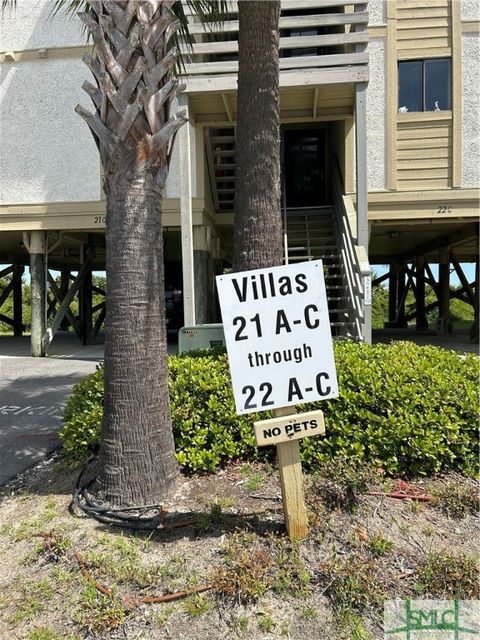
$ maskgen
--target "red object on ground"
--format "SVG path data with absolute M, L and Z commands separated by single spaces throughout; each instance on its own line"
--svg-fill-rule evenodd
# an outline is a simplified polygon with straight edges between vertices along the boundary
M 432 497 L 424 489 L 411 484 L 404 480 L 398 479 L 395 484 L 394 490 L 388 493 L 380 492 L 372 492 L 371 495 L 385 495 L 385 496 L 397 499 L 410 499 L 410 500 L 427 502 L 432 500 Z

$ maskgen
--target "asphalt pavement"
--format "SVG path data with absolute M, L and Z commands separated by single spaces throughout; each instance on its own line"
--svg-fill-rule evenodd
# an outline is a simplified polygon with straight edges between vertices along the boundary
M 17 338 L 0 336 L 0 486 L 21 472 L 44 459 L 47 455 L 61 445 L 57 433 L 62 425 L 62 416 L 64 407 L 73 386 L 89 373 L 95 370 L 96 366 L 103 358 L 103 344 L 83 347 L 74 335 L 57 335 L 49 350 L 49 356 L 42 358 L 31 358 L 29 337 Z

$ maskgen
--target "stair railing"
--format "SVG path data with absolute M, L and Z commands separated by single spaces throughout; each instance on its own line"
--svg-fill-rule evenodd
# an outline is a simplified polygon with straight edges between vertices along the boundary
M 362 279 L 362 269 L 356 249 L 353 243 L 352 235 L 348 213 L 348 201 L 349 197 L 344 195 L 339 169 L 334 162 L 333 171 L 332 190 L 336 236 L 341 255 L 343 268 L 345 273 L 348 292 L 349 305 L 354 324 L 354 337 L 363 341 L 362 327 L 364 316 L 362 303 L 364 295 Z

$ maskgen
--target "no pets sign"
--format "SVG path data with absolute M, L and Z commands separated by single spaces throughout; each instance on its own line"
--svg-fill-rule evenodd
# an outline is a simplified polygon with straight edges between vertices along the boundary
M 244 414 L 310 402 L 339 396 L 333 351 L 322 260 L 216 276 L 237 413 Z

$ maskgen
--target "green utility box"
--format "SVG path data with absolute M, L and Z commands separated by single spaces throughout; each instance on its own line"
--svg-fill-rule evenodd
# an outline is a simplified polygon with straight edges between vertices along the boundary
M 180 328 L 178 336 L 178 352 L 182 353 L 198 349 L 207 349 L 220 346 L 225 346 L 225 338 L 222 324 L 203 324 Z

